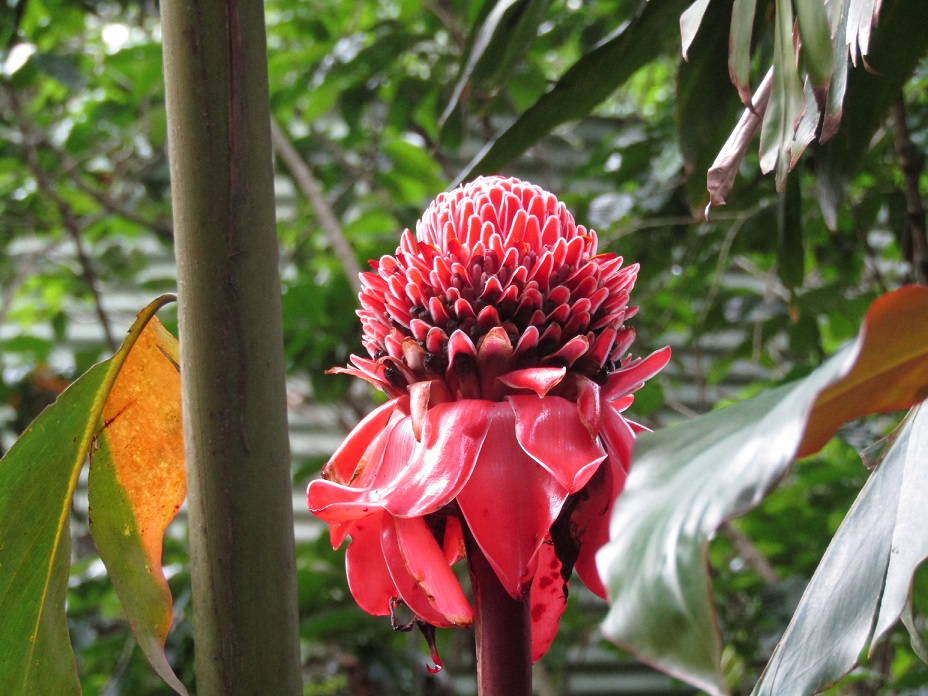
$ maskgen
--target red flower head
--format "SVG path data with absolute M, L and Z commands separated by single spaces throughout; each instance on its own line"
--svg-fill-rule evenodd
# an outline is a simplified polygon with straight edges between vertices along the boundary
M 407 605 L 419 621 L 435 626 L 470 625 L 474 614 L 450 566 L 465 556 L 465 538 L 479 547 L 512 598 L 530 598 L 533 658 L 541 658 L 553 639 L 566 602 L 568 580 L 573 569 L 594 593 L 606 597 L 594 563 L 595 552 L 607 541 L 609 512 L 624 484 L 635 434 L 644 428 L 621 415 L 633 403 L 632 393 L 668 363 L 669 347 L 644 359 L 625 357 L 636 334 L 624 323 L 637 309 L 626 306 L 639 268 L 612 254 L 597 254 L 597 236 L 576 223 L 562 202 L 538 187 L 512 178 L 485 177 L 437 197 L 412 232 L 406 229 L 395 254 L 370 263 L 374 272 L 362 273 L 361 318 L 368 358 L 351 356 L 352 367 L 332 370 L 362 377 L 392 398 L 367 416 L 349 435 L 308 490 L 309 509 L 329 524 L 335 548 L 351 535 L 347 556 L 348 581 L 355 600 L 369 614 L 388 615 L 397 601 Z

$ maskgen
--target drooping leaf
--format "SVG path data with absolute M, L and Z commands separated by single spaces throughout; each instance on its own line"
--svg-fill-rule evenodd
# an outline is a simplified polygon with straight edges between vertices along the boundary
M 639 657 L 714 694 L 726 693 L 719 666 L 721 652 L 707 573 L 707 543 L 722 522 L 757 505 L 783 477 L 794 458 L 814 453 L 846 422 L 870 413 L 906 408 L 924 397 L 928 382 L 928 288 L 912 286 L 881 297 L 869 308 L 858 341 L 842 350 L 807 377 L 731 407 L 695 418 L 681 425 L 639 437 L 626 487 L 613 512 L 611 540 L 596 556 L 612 605 L 603 626 L 604 634 Z
M 646 2 L 635 17 L 621 26 L 571 66 L 550 90 L 542 96 L 512 124 L 495 139 L 486 145 L 458 175 L 452 187 L 481 174 L 496 173 L 561 124 L 587 115 L 640 68 L 660 53 L 665 41 L 678 26 L 679 15 L 686 2 L 682 0 L 667 0 L 663 2 Z
M 512 74 L 514 65 L 528 51 L 537 35 L 538 27 L 552 0 L 498 0 L 492 7 L 475 33 L 471 46 L 461 70 L 452 95 L 439 121 L 440 125 L 445 123 L 459 103 L 462 94 L 471 80 L 490 81 L 497 91 Z
M 824 2 L 796 2 L 796 13 L 802 44 L 803 65 L 822 104 L 825 92 L 830 82 L 835 63 L 831 31 Z
M 730 79 L 737 89 L 742 102 L 746 108 L 751 108 L 752 96 L 749 82 L 751 57 L 751 43 L 756 5 L 756 0 L 734 0 L 732 8 L 730 36 L 729 63 L 729 69 Z
M 760 151 L 760 169 L 765 174 L 775 170 L 776 189 L 782 190 L 792 162 L 791 154 L 796 128 L 802 115 L 805 103 L 802 86 L 796 66 L 792 37 L 793 25 L 792 0 L 777 0 L 774 39 L 773 83 L 770 98 L 761 128 Z
M 680 24 L 682 44 L 682 54 L 684 59 L 688 59 L 688 51 L 703 20 L 704 15 L 708 7 L 710 0 L 695 0 L 691 6 L 680 15 Z
M 725 3 L 713 2 L 703 17 L 702 29 L 694 42 L 689 60 L 680 63 L 677 74 L 676 122 L 687 181 L 686 191 L 691 210 L 701 215 L 708 201 L 705 183 L 705 173 L 711 165 L 714 154 L 723 143 L 730 130 L 730 124 L 739 104 L 739 100 L 729 81 L 726 69 L 729 42 L 728 23 L 731 8 Z
M 3 638 L 0 642 L 0 693 L 45 696 L 49 694 L 80 694 L 75 661 L 68 633 L 64 605 L 67 588 L 71 543 L 69 521 L 72 497 L 97 421 L 88 417 L 88 413 L 102 408 L 102 402 L 95 404 L 109 376 L 109 365 L 102 364 L 93 368 L 70 387 L 30 425 L 0 462 L 0 614 L 3 618 Z
M 804 255 L 802 221 L 802 200 L 799 177 L 795 176 L 791 179 L 787 179 L 785 190 L 779 194 L 778 221 L 778 249 L 777 274 L 786 287 L 793 289 L 802 285 L 804 274 Z
M 0 642 L 0 693 L 42 696 L 81 693 L 64 608 L 70 560 L 70 540 L 69 523 L 72 498 L 81 469 L 98 432 L 106 398 L 141 331 L 156 310 L 174 298 L 164 297 L 152 303 L 141 314 L 115 357 L 96 365 L 76 381 L 30 425 L 0 462 L 0 614 L 3 618 L 3 638 Z
M 928 662 L 925 646 L 920 644 L 920 638 L 906 618 L 911 619 L 912 579 L 916 569 L 928 556 L 928 506 L 924 505 L 928 497 L 928 477 L 925 473 L 926 457 L 928 453 L 928 408 L 924 403 L 910 416 L 903 432 L 908 441 L 903 446 L 901 434 L 897 439 L 894 450 L 900 450 L 894 455 L 904 459 L 905 469 L 903 474 L 895 526 L 891 543 L 891 552 L 872 644 L 880 640 L 901 616 L 912 636 L 912 642 L 922 659 Z
M 868 56 L 872 29 L 876 26 L 880 13 L 881 0 L 849 0 L 849 8 L 845 44 L 849 51 L 852 63 L 857 66 L 859 60 Z
M 843 39 L 845 35 L 848 18 L 849 0 L 840 0 L 833 8 L 832 17 L 832 34 L 835 38 L 833 47 L 834 55 L 834 67 L 828 92 L 821 132 L 819 138 L 823 143 L 830 139 L 836 132 L 841 119 L 847 81 L 848 55 L 847 45 Z
M 928 449 L 928 409 L 922 406 L 914 408 L 898 431 L 895 440 L 861 492 L 829 546 L 805 592 L 786 631 L 753 691 L 753 696 L 774 696 L 787 693 L 816 694 L 835 682 L 852 668 L 871 635 L 879 611 L 876 640 L 898 620 L 909 597 L 912 577 L 918 564 L 928 553 L 928 477 L 924 476 L 925 454 Z
M 751 104 L 751 108 L 746 108 L 734 129 L 713 162 L 707 174 L 707 187 L 710 199 L 709 208 L 724 204 L 727 196 L 733 185 L 740 166 L 754 138 L 761 126 L 763 117 L 768 105 L 773 83 L 773 70 L 770 69 L 758 88 Z
M 185 499 L 186 486 L 180 402 L 179 356 L 177 342 L 154 317 L 139 336 L 123 365 L 103 409 L 101 428 L 92 451 L 88 489 L 91 513 L 90 520 L 93 537 L 140 647 L 160 677 L 181 695 L 187 692 L 171 669 L 164 652 L 164 644 L 173 619 L 172 599 L 161 565 L 164 532 Z
M 816 166 L 819 203 L 828 226 L 834 230 L 837 223 L 837 213 L 848 181 L 859 166 L 870 146 L 874 135 L 884 121 L 893 100 L 915 69 L 920 59 L 928 50 L 928 31 L 912 31 L 912 27 L 928 27 L 928 3 L 903 0 L 882 0 L 879 26 L 866 41 L 860 40 L 860 50 L 868 49 L 865 65 L 859 65 L 849 71 L 840 127 L 831 139 L 820 148 L 816 155 Z M 847 17 L 847 31 L 850 40 L 853 17 Z M 851 2 L 852 12 L 857 3 Z

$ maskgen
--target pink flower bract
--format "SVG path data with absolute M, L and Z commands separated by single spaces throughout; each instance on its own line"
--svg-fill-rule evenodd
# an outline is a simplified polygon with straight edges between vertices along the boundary
M 465 538 L 478 545 L 511 596 L 531 601 L 533 659 L 538 659 L 550 647 L 566 602 L 568 581 L 573 569 L 595 594 L 606 596 L 593 555 L 607 540 L 610 509 L 623 487 L 636 434 L 644 428 L 622 415 L 634 400 L 632 394 L 669 361 L 669 347 L 642 359 L 627 355 L 635 332 L 624 323 L 637 310 L 627 306 L 638 268 L 609 253 L 598 254 L 596 233 L 579 225 L 555 195 L 513 178 L 485 177 L 437 197 L 412 232 L 406 229 L 396 253 L 371 262 L 372 272 L 363 273 L 360 315 L 368 357 L 351 356 L 352 367 L 332 370 L 362 377 L 391 397 L 356 426 L 308 490 L 309 509 L 329 524 L 334 547 L 351 537 L 347 558 L 348 583 L 358 604 L 370 614 L 385 615 L 401 600 L 423 621 L 436 626 L 467 626 L 474 614 L 451 566 L 465 556 Z

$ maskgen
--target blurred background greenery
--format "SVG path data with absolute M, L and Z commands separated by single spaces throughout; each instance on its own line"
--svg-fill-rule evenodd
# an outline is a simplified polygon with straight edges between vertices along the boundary
M 875 77 L 860 63 L 850 74 L 841 134 L 829 144 L 809 146 L 781 190 L 759 171 L 756 145 L 751 147 L 725 205 L 705 220 L 706 172 L 743 110 L 726 65 L 731 1 L 713 0 L 684 62 L 680 56 L 680 0 L 521 0 L 474 2 L 463 0 L 267 0 L 266 5 L 292 442 L 305 694 L 472 694 L 471 636 L 465 631 L 440 631 L 439 646 L 449 668 L 435 678 L 426 674 L 424 645 L 417 635 L 391 632 L 388 620 L 366 616 L 353 604 L 344 579 L 343 550 L 333 553 L 322 528 L 305 513 L 302 492 L 345 433 L 376 398 L 365 386 L 323 372 L 361 350 L 354 275 L 371 258 L 394 251 L 400 230 L 412 226 L 430 199 L 468 172 L 485 146 L 528 112 L 535 119 L 520 131 L 526 147 L 497 148 L 493 169 L 526 178 L 558 194 L 581 223 L 598 231 L 601 247 L 642 265 L 636 290 L 638 354 L 673 345 L 672 366 L 640 392 L 633 414 L 658 428 L 805 373 L 856 332 L 864 311 L 877 294 L 924 279 L 924 156 L 928 134 L 928 36 L 899 0 L 885 0 L 868 64 L 881 66 Z M 175 289 L 158 12 L 153 0 L 0 0 L 0 423 L 3 448 L 73 378 L 115 349 L 136 312 L 157 294 Z M 798 464 L 781 489 L 750 515 L 727 525 L 712 547 L 712 569 L 725 645 L 725 674 L 734 693 L 748 693 L 783 630 L 809 576 L 868 473 L 856 452 L 883 436 L 896 421 L 888 416 L 848 427 L 820 455 Z M 86 502 L 78 495 L 72 528 L 76 541 L 67 610 L 84 688 L 87 694 L 167 694 L 136 646 L 86 529 Z M 687 689 L 636 664 L 596 634 L 605 605 L 577 587 L 552 652 L 535 668 L 538 694 L 687 693 Z M 899 631 L 836 688 L 837 694 L 928 694 L 928 672 Z M 180 678 L 192 687 L 194 668 L 183 518 L 170 530 L 164 557 L 178 614 L 167 652 Z M 773 0 L 757 2 L 752 77 L 757 84 L 774 58 Z M 602 64 L 582 60 L 601 46 L 618 46 Z M 540 101 L 566 85 L 570 99 Z

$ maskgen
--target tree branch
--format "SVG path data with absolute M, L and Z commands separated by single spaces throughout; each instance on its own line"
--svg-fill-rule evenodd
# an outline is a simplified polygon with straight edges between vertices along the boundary
M 35 179 L 39 190 L 54 203 L 62 219 L 63 227 L 74 242 L 78 260 L 82 270 L 82 276 L 93 298 L 96 313 L 102 329 L 107 346 L 114 354 L 118 349 L 119 345 L 112 333 L 109 319 L 103 306 L 102 297 L 99 289 L 97 276 L 83 242 L 83 227 L 70 206 L 58 192 L 54 184 L 43 169 L 39 160 L 36 138 L 24 119 L 18 97 L 14 90 L 8 90 L 9 101 L 16 118 L 17 124 L 22 140 L 22 145 L 27 164 Z
M 320 224 L 325 232 L 334 251 L 342 266 L 355 293 L 361 293 L 361 285 L 359 277 L 361 270 L 353 251 L 340 226 L 334 212 L 326 200 L 319 185 L 308 166 L 296 150 L 276 121 L 271 119 L 271 136 L 274 149 L 286 165 L 299 189 L 309 201 L 315 212 Z
M 893 127 L 895 150 L 905 181 L 905 192 L 907 212 L 908 257 L 913 270 L 915 281 L 920 284 L 928 284 L 928 234 L 926 234 L 926 212 L 920 196 L 919 182 L 925 167 L 925 157 L 911 139 L 906 120 L 905 102 L 901 91 L 893 101 Z

